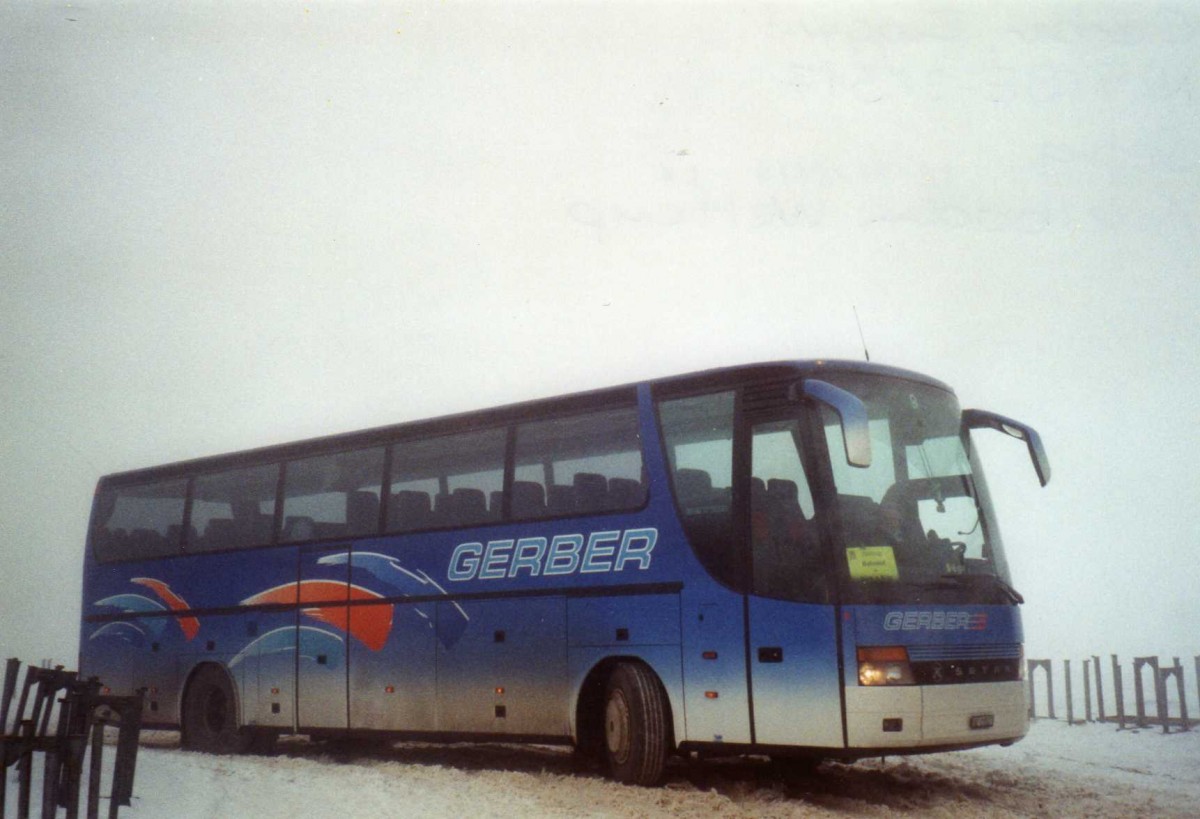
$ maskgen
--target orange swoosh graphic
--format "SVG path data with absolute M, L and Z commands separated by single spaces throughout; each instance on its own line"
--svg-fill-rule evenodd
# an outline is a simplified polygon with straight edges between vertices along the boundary
M 148 578 L 132 578 L 131 582 L 151 589 L 173 611 L 184 611 L 191 608 L 186 601 L 173 592 L 167 584 L 156 579 Z M 200 624 L 196 617 L 188 615 L 180 615 L 175 618 L 187 640 L 191 641 L 199 632 Z
M 325 606 L 300 609 L 306 616 L 334 627 L 353 636 L 373 651 L 380 651 L 386 642 L 393 624 L 393 604 L 382 604 L 374 606 L 350 607 Z M 378 599 L 383 596 L 371 590 L 340 581 L 320 580 L 306 580 L 269 589 L 243 601 L 243 606 L 270 603 L 305 604 Z

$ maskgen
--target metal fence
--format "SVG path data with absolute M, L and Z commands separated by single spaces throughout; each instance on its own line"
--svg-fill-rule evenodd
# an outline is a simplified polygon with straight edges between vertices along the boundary
M 1158 727 L 1165 733 L 1190 730 L 1200 723 L 1188 716 L 1189 689 L 1198 708 L 1193 713 L 1200 715 L 1200 655 L 1193 658 L 1193 673 L 1189 688 L 1185 666 L 1177 656 L 1168 664 L 1156 656 L 1135 657 L 1124 667 L 1115 653 L 1109 663 L 1103 663 L 1100 656 L 1094 655 L 1078 661 L 1079 674 L 1072 675 L 1072 660 L 1061 660 L 1062 676 L 1056 685 L 1053 661 L 1046 659 L 1028 659 L 1026 669 L 1029 715 L 1033 719 L 1062 719 L 1055 706 L 1056 691 L 1065 706 L 1065 721 L 1071 725 L 1098 722 L 1116 723 L 1120 729 Z M 1132 710 L 1126 682 L 1132 680 Z M 1077 711 L 1077 702 L 1083 706 L 1082 714 Z
M 87 761 L 86 817 L 99 819 L 106 728 L 117 729 L 116 751 L 112 766 L 109 819 L 116 819 L 120 805 L 130 805 L 141 720 L 142 696 L 109 696 L 95 678 L 85 680 L 59 666 L 53 668 L 27 666 L 18 696 L 20 661 L 10 658 L 6 664 L 0 704 L 0 819 L 4 819 L 8 806 L 9 769 L 15 769 L 17 790 L 16 812 L 19 819 L 28 819 L 31 812 L 35 771 L 40 768 L 42 774 L 40 816 L 44 819 L 56 819 L 62 809 L 68 819 L 78 818 L 84 781 L 84 765 Z

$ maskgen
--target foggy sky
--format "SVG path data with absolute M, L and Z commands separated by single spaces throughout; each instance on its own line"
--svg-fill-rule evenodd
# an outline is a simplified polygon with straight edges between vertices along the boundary
M 1042 491 L 1021 446 L 995 436 L 983 448 L 1016 587 L 1023 593 L 1028 657 L 1199 653 L 1200 587 L 1196 407 L 1200 405 L 1200 239 L 1200 13 L 1187 4 L 515 5 L 184 4 L 6 3 L 0 25 L 0 650 L 30 660 L 76 661 L 82 543 L 95 480 L 113 471 L 734 363 L 790 358 L 862 357 L 852 306 L 857 305 L 872 360 L 925 372 L 954 385 L 962 403 L 1016 416 L 1041 430 L 1055 473 Z

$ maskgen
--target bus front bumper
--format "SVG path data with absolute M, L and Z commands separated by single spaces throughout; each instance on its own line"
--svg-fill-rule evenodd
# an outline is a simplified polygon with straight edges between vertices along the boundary
M 1020 681 L 989 683 L 957 684 L 935 686 L 847 687 L 846 692 L 847 736 L 849 749 L 948 747 L 1010 742 L 1023 737 L 1028 729 L 1028 722 L 1025 684 Z

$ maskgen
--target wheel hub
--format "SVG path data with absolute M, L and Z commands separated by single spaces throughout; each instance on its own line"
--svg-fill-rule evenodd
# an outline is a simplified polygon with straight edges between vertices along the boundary
M 623 763 L 628 757 L 631 741 L 630 718 L 630 710 L 623 693 L 617 689 L 610 693 L 606 706 L 605 719 L 605 732 L 607 748 L 612 758 L 619 763 Z

